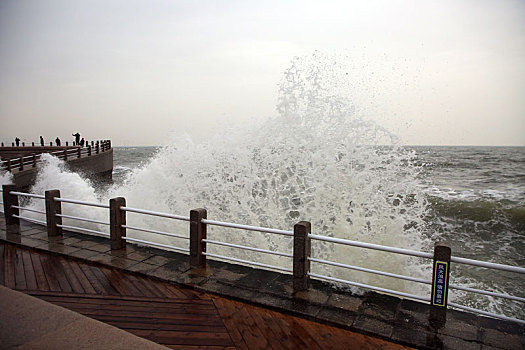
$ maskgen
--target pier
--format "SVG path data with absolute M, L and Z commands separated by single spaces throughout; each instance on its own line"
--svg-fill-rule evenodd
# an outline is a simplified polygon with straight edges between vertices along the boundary
M 0 241 L 4 242 L 4 284 L 26 292 L 28 283 L 32 285 L 30 294 L 47 301 L 60 300 L 59 304 L 88 304 L 81 307 L 70 305 L 75 310 L 85 309 L 97 317 L 99 311 L 89 310 L 94 300 L 105 299 L 124 310 L 134 305 L 126 298 L 138 296 L 125 294 L 125 304 L 113 300 L 119 290 L 126 293 L 131 289 L 142 293 L 142 297 L 162 299 L 167 303 L 178 302 L 169 299 L 175 295 L 193 293 L 203 300 L 211 300 L 229 336 L 198 335 L 231 343 L 214 344 L 223 348 L 387 348 L 401 346 L 424 349 L 522 349 L 525 344 L 523 321 L 448 308 L 436 304 L 447 303 L 446 291 L 438 299 L 425 302 L 426 297 L 394 295 L 395 291 L 369 291 L 359 296 L 336 287 L 333 283 L 309 272 L 309 265 L 303 262 L 316 262 L 309 252 L 307 240 L 324 238 L 311 234 L 307 222 L 298 223 L 293 231 L 267 229 L 207 219 L 207 212 L 201 209 L 192 210 L 189 216 L 153 212 L 126 206 L 124 197 L 111 199 L 109 205 L 62 198 L 58 190 L 46 191 L 45 195 L 21 193 L 11 186 L 3 186 L 4 221 L 0 223 Z M 291 257 L 295 262 L 290 270 L 237 259 L 208 253 L 205 245 L 217 243 L 208 236 L 211 226 L 225 226 L 233 229 L 270 232 L 297 239 Z M 129 212 L 189 222 L 189 235 L 148 230 L 157 234 L 180 235 L 188 239 L 188 247 L 168 246 L 131 237 L 126 231 L 147 230 L 127 224 L 126 216 Z M 109 233 L 64 224 L 61 220 L 86 220 L 61 213 L 61 203 L 98 207 L 109 211 L 109 222 L 99 222 L 110 227 Z M 29 268 L 47 259 L 60 262 L 50 264 L 64 268 L 64 272 L 42 271 L 48 285 L 64 286 L 60 293 L 78 292 L 81 296 L 49 296 L 48 291 L 34 291 L 33 275 L 38 287 L 37 270 L 33 274 Z M 131 332 L 137 326 L 144 338 L 153 333 L 152 340 L 172 346 L 184 346 L 164 339 L 170 332 L 162 333 L 155 321 L 155 330 L 146 331 L 132 318 L 126 323 L 127 316 L 112 315 L 108 322 Z M 437 244 L 435 253 L 419 252 L 420 256 L 458 263 L 475 264 L 489 268 L 523 273 L 523 268 L 475 261 L 448 255 Z M 46 217 L 43 221 L 25 216 L 29 211 L 14 200 L 20 197 L 46 201 L 46 212 L 30 209 Z M 84 275 L 90 283 L 81 282 L 81 264 L 89 265 L 88 272 L 103 269 L 95 274 L 102 278 L 98 282 Z M 400 254 L 416 254 L 408 250 L 360 243 L 364 249 L 378 249 L 396 251 Z M 92 294 L 97 284 L 106 286 L 105 292 L 99 288 L 100 296 L 85 297 L 81 294 Z M 191 339 L 194 346 L 213 346 L 196 337 Z M 196 312 L 189 305 L 181 319 L 187 320 Z M 171 296 L 159 294 L 159 289 L 168 290 Z M 348 244 L 352 241 L 339 240 L 338 244 Z M 521 297 L 505 296 L 521 302 Z M 38 254 L 38 260 L 33 260 L 31 254 Z M 234 243 L 220 242 L 230 246 Z
M 99 141 L 93 141 L 85 146 L 76 145 L 56 146 L 35 146 L 34 143 L 30 146 L 4 146 L 4 143 L 0 148 L 0 170 L 9 172 L 13 175 L 14 182 L 18 188 L 26 189 L 35 182 L 41 160 L 41 155 L 47 153 L 65 161 L 68 167 L 71 171 L 80 172 L 89 177 L 97 177 L 103 179 L 111 179 L 113 167 L 113 151 L 110 140 L 103 140 Z

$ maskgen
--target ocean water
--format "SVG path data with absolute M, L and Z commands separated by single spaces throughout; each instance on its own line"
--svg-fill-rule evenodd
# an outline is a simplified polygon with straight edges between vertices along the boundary
M 450 245 L 455 256 L 516 266 L 525 266 L 525 147 L 407 146 L 405 148 L 413 157 L 411 161 L 421 167 L 416 177 L 416 184 L 424 195 L 426 208 L 420 222 L 417 241 L 422 242 L 421 247 L 426 251 L 431 251 L 433 242 L 443 241 Z M 525 278 L 516 274 L 486 270 L 462 265 L 452 267 L 452 282 L 474 288 L 504 292 L 523 297 L 525 288 Z M 162 147 L 118 147 L 114 149 L 115 159 L 114 182 L 123 184 L 140 167 L 147 167 L 148 161 L 156 157 L 162 157 Z M 456 292 L 452 292 L 451 300 L 465 305 L 523 318 L 522 305 L 482 296 Z M 391 245 L 402 247 L 411 244 L 398 241 Z M 376 243 L 375 240 L 362 237 L 367 242 Z M 392 238 L 396 240 L 400 238 L 397 234 Z M 308 220 L 307 216 L 296 219 L 303 219 Z M 425 269 L 428 278 L 429 269 Z
M 525 266 L 525 147 L 409 147 L 401 145 L 396 135 L 368 118 L 367 110 L 352 98 L 351 75 L 342 74 L 348 68 L 323 57 L 295 58 L 280 82 L 276 116 L 244 125 L 228 125 L 204 140 L 194 140 L 182 131 L 173 133 L 172 139 L 161 147 L 116 147 L 114 151 L 114 183 L 110 185 L 92 182 L 81 174 L 71 173 L 57 158 L 47 157 L 31 192 L 41 193 L 49 189 L 60 189 L 63 197 L 106 203 L 111 197 L 126 197 L 127 206 L 188 216 L 191 209 L 205 207 L 210 219 L 287 230 L 292 230 L 295 223 L 302 220 L 311 221 L 314 234 L 431 252 L 436 241 L 446 241 L 452 246 L 453 255 L 517 266 Z M 431 280 L 431 263 L 426 260 L 314 241 L 312 247 L 312 257 Z M 452 266 L 452 283 L 525 297 L 525 279 L 514 274 L 489 271 L 480 268 Z M 288 237 L 211 226 L 208 234 L 211 239 L 288 253 L 292 251 L 292 240 Z M 430 286 L 312 263 L 312 272 L 420 295 L 429 295 Z M 525 319 L 525 309 L 521 303 L 451 291 L 450 301 L 519 318 Z M 208 245 L 208 252 L 289 268 L 290 258 L 212 245 Z M 188 223 L 128 213 L 128 225 L 187 235 Z M 107 210 L 63 204 L 63 213 L 106 222 Z M 129 236 L 187 248 L 188 241 L 128 229 Z M 73 225 L 99 231 L 108 231 L 107 226 L 92 223 L 64 220 L 64 225 Z M 43 210 L 43 202 L 34 200 L 25 204 Z M 23 214 L 41 219 L 36 212 Z

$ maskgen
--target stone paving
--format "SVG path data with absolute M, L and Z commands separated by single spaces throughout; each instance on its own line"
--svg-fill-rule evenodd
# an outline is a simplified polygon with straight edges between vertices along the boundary
M 0 221 L 0 240 L 93 262 L 119 269 L 135 272 L 188 287 L 298 316 L 421 349 L 525 349 L 525 325 L 507 321 L 502 321 L 454 310 L 448 310 L 446 322 L 441 328 L 434 328 L 428 321 L 429 305 L 369 291 L 360 296 L 338 289 L 327 283 L 313 280 L 310 289 L 305 292 L 293 293 L 291 275 L 284 274 L 216 261 L 208 260 L 206 269 L 192 269 L 189 265 L 189 256 L 178 253 L 130 244 L 119 250 L 111 250 L 109 239 L 65 231 L 62 237 L 48 237 L 45 227 L 24 223 L 19 226 L 6 226 L 3 217 Z

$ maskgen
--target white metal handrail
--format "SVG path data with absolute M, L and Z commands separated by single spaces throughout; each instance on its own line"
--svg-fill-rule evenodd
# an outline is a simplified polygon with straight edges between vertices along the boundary
M 190 221 L 190 218 L 186 216 L 177 215 L 166 213 L 159 212 L 140 209 L 127 207 L 121 207 L 120 209 L 124 211 L 132 212 L 150 215 L 155 216 L 164 217 L 179 220 L 186 221 Z
M 39 220 L 22 216 L 14 214 L 12 216 L 16 218 L 21 219 L 26 221 L 35 223 L 43 225 L 47 225 L 48 224 L 44 221 Z
M 364 248 L 383 251 L 387 252 L 400 254 L 431 259 L 433 258 L 433 254 L 429 253 L 412 250 L 401 248 L 391 247 L 380 245 L 362 242 L 343 239 L 311 234 L 309 234 L 308 237 L 314 240 L 316 240 L 328 242 L 341 244 L 351 246 Z
M 189 249 L 181 248 L 169 245 L 147 241 L 129 237 L 122 237 L 123 240 L 149 245 L 156 247 L 160 247 L 173 250 L 180 251 L 187 253 L 189 253 Z
M 109 209 L 109 205 L 99 203 L 83 201 L 70 199 L 62 198 L 58 197 L 54 197 L 54 199 L 55 201 L 68 203 L 84 205 L 89 206 L 104 208 Z
M 286 257 L 291 258 L 293 258 L 293 255 L 287 253 L 279 252 L 263 249 L 239 245 L 212 240 L 204 239 L 202 239 L 202 241 L 208 243 L 218 245 L 247 250 L 264 253 L 274 255 Z
M 39 210 L 34 209 L 26 207 L 16 206 L 14 206 L 14 205 L 10 207 L 15 208 L 27 211 L 32 212 L 43 214 L 44 214 L 45 216 L 46 212 Z
M 290 269 L 288 269 L 272 265 L 271 265 L 260 263 L 229 257 L 210 253 L 204 252 L 203 251 L 203 255 L 213 257 L 220 259 L 232 261 L 241 263 L 249 265 L 257 266 L 281 271 L 290 273 L 294 272 Z
M 450 289 L 454 289 L 463 291 L 491 296 L 502 298 L 515 301 L 524 302 L 525 302 L 525 298 L 515 296 L 506 294 L 476 289 L 471 288 L 457 285 L 450 284 L 449 287 Z
M 480 267 L 499 270 L 503 271 L 520 273 L 521 274 L 525 274 L 525 268 L 500 264 L 481 261 L 465 258 L 451 256 L 451 262 L 455 262 L 457 263 L 470 265 Z
M 103 232 L 89 229 L 80 227 L 66 225 L 58 224 L 55 226 L 67 229 L 79 230 L 99 235 L 106 237 L 110 237 L 110 234 Z
M 28 197 L 32 198 L 45 199 L 45 197 L 44 195 L 40 195 L 28 193 L 14 191 L 10 191 L 9 194 L 14 195 Z
M 360 267 L 350 265 L 314 258 L 308 258 L 309 261 L 340 267 L 358 271 L 370 273 L 400 279 L 418 283 L 427 284 L 432 284 L 432 281 L 411 277 L 382 271 L 376 270 Z
M 94 223 L 106 225 L 110 225 L 110 223 L 102 221 L 85 218 L 72 216 L 63 214 L 54 214 L 58 217 L 66 218 L 76 220 Z
M 292 231 L 290 231 L 275 229 L 259 227 L 247 225 L 231 223 L 212 220 L 202 219 L 201 222 L 205 224 L 213 225 L 246 230 L 252 231 L 256 231 L 266 233 L 271 233 L 283 235 L 288 236 L 292 236 L 294 235 Z
M 448 302 L 448 305 L 453 307 L 456 308 L 468 311 L 473 313 L 477 313 L 488 316 L 504 320 L 521 323 L 521 324 L 525 324 L 525 320 L 522 320 L 502 315 L 489 312 L 473 308 L 458 304 L 450 302 Z
M 128 225 L 120 225 L 124 228 L 135 230 L 139 231 L 146 232 L 163 235 L 172 237 L 177 238 L 189 240 L 190 238 L 186 236 L 176 234 L 160 231 L 142 228 L 137 227 Z
M 418 295 L 411 294 L 378 287 L 373 286 L 356 282 L 353 282 L 345 280 L 327 276 L 317 274 L 309 273 L 308 275 L 311 277 L 322 279 L 335 282 L 346 284 L 359 287 L 373 290 L 381 292 L 400 296 L 418 300 L 429 302 L 430 298 L 418 296 Z

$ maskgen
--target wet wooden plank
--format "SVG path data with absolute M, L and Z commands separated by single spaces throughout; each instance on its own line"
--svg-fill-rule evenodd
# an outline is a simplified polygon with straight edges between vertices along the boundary
M 24 269 L 27 287 L 28 290 L 36 290 L 37 288 L 37 283 L 35 274 L 30 254 L 30 252 L 26 250 L 21 250 Z
M 57 259 L 62 266 L 62 269 L 66 278 L 74 293 L 77 293 L 81 294 L 85 293 L 85 291 L 82 285 L 73 271 L 69 261 L 63 258 L 60 257 Z
M 39 254 L 37 254 L 33 252 L 30 256 L 31 258 L 37 283 L 37 289 L 41 291 L 49 291 L 50 287 L 45 275 L 40 259 Z
M 211 300 L 213 300 L 215 304 L 223 322 L 225 326 L 228 330 L 232 341 L 237 348 L 244 349 L 250 349 L 250 348 L 243 337 L 241 333 L 241 329 L 237 327 L 233 316 L 236 311 L 232 304 L 227 303 L 225 299 L 217 297 L 215 297 Z
M 4 253 L 5 260 L 4 269 L 5 273 L 4 276 L 5 286 L 9 288 L 14 289 L 16 284 L 15 277 L 15 269 L 14 265 L 15 257 L 15 248 L 10 245 L 6 245 Z
M 108 282 L 119 294 L 124 295 L 143 296 L 143 294 L 135 287 L 130 283 L 127 283 L 125 276 L 117 270 L 105 268 L 106 267 L 99 267 L 100 271 L 106 276 Z
M 79 265 L 76 261 L 69 261 L 69 264 L 71 268 L 71 270 L 74 274 L 78 280 L 85 292 L 86 293 L 91 294 L 95 294 L 97 293 L 94 287 L 90 283 L 88 278 L 84 273 Z
M 164 331 L 136 330 L 130 330 L 130 333 L 140 336 L 161 344 L 172 345 L 196 345 L 215 346 L 219 345 L 226 346 L 231 346 L 233 345 L 229 336 L 228 333 L 217 333 L 195 332 L 186 332 Z
M 146 288 L 148 292 L 143 294 L 146 296 L 156 297 L 160 298 L 164 296 L 163 295 L 158 289 L 153 286 L 152 285 L 152 279 L 140 278 L 137 277 L 136 281 Z
M 5 245 L 1 244 L 3 245 L 0 245 L 0 285 L 5 285 L 5 278 L 4 280 L 5 272 L 5 259 L 4 255 L 5 251 Z
M 103 285 L 99 282 L 97 278 L 88 265 L 84 264 L 79 264 L 79 266 L 82 272 L 86 277 L 88 281 L 91 285 L 97 294 L 102 295 L 108 295 L 108 292 L 104 289 Z
M 72 292 L 72 289 L 65 275 L 60 263 L 55 256 L 41 254 L 40 257 L 43 268 L 48 282 L 51 290 L 56 291 Z
M 17 248 L 14 255 L 15 273 L 15 288 L 19 290 L 26 290 L 27 286 L 24 269 L 23 262 L 22 250 L 18 249 Z
M 165 283 L 164 284 L 165 288 L 169 289 L 176 296 L 174 297 L 183 299 L 188 298 L 193 299 L 197 298 L 197 296 L 189 290 L 181 287 L 177 287 L 171 284 Z
M 89 265 L 87 265 L 89 270 L 91 271 L 93 275 L 96 279 L 98 283 L 103 289 L 105 293 L 105 294 L 112 295 L 119 295 L 120 293 L 116 291 L 113 287 L 109 282 L 105 274 L 97 267 Z

